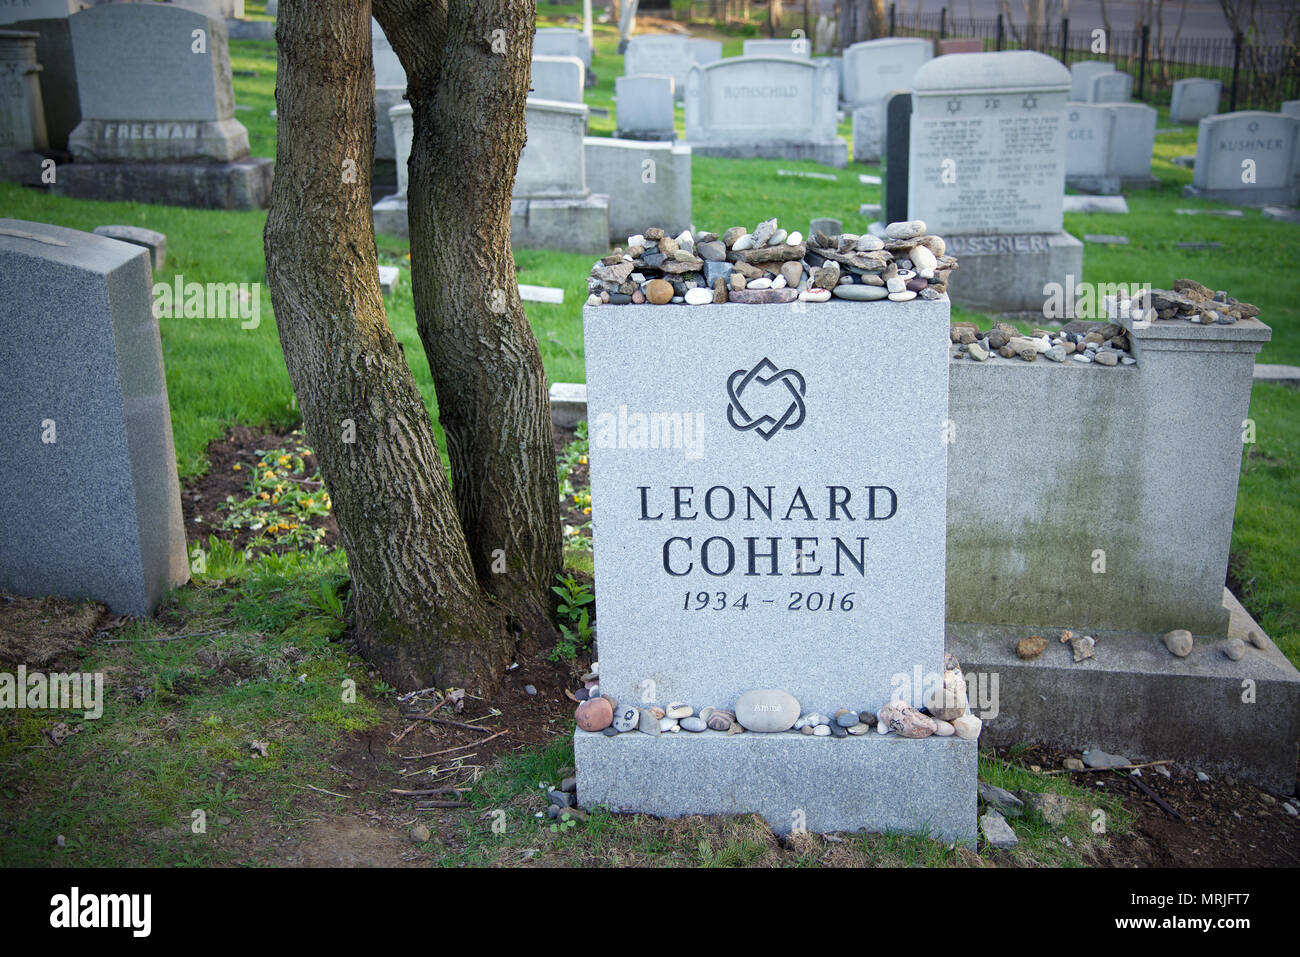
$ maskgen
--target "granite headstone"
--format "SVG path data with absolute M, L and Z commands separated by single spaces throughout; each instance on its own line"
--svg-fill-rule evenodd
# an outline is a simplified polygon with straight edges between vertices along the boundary
M 617 136 L 626 139 L 669 141 L 676 139 L 674 123 L 674 98 L 675 82 L 673 76 L 642 74 L 619 77 L 615 82 L 615 95 L 617 122 Z
M 1207 78 L 1187 78 L 1173 82 L 1170 112 L 1170 120 L 1175 123 L 1195 123 L 1205 117 L 1218 113 L 1222 87 L 1221 81 Z
M 583 103 L 585 68 L 581 60 L 575 57 L 543 56 L 534 55 L 531 62 L 531 89 L 529 96 L 533 98 L 575 103 Z
M 1296 205 L 1298 195 L 1295 177 L 1300 120 L 1283 114 L 1260 111 L 1238 111 L 1204 118 L 1199 121 L 1197 146 L 1192 183 L 1184 188 L 1185 195 L 1241 206 Z
M 1102 73 L 1115 71 L 1114 65 L 1107 61 L 1080 61 L 1070 65 L 1069 69 L 1071 80 L 1069 100 L 1080 102 L 1087 102 L 1091 91 L 1091 82 L 1094 77 Z

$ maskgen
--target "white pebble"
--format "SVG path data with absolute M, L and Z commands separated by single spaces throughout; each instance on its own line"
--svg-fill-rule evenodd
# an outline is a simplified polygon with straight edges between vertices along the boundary
M 916 220 L 915 221 L 897 222 L 888 224 L 886 228 L 886 235 L 892 239 L 902 240 L 915 238 L 924 235 L 926 231 L 926 225 L 924 221 Z
M 746 233 L 736 240 L 732 247 L 733 251 L 741 251 L 753 248 L 754 242 L 752 234 Z
M 906 280 L 900 277 L 894 277 L 886 280 L 886 287 L 889 293 L 900 293 L 906 290 Z
M 684 297 L 687 304 L 694 305 L 701 305 L 713 302 L 713 294 L 710 290 L 699 287 L 695 287 L 687 290 Z
M 779 275 L 774 279 L 772 281 L 771 288 L 775 289 L 787 287 L 787 281 L 784 275 Z
M 763 289 L 772 288 L 774 282 L 769 278 L 765 276 L 747 281 L 746 289 Z
M 803 235 L 797 231 L 790 232 L 786 238 L 786 244 L 792 246 L 801 244 L 803 241 Z
M 644 246 L 646 242 L 644 235 L 638 234 L 627 237 L 627 246 Z
M 888 294 L 888 299 L 897 302 L 905 302 L 910 301 L 916 298 L 917 293 L 910 290 L 906 290 L 899 292 L 892 292 Z
M 799 296 L 800 300 L 806 302 L 823 302 L 828 301 L 831 297 L 830 291 L 822 288 L 812 287 L 801 292 Z

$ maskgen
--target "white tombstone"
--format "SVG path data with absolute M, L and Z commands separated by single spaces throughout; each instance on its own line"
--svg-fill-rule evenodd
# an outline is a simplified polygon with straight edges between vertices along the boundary
M 1170 112 L 1170 121 L 1181 124 L 1194 123 L 1207 116 L 1217 114 L 1222 88 L 1221 81 L 1207 78 L 1188 78 L 1175 81 L 1173 85 Z
M 1071 85 L 1069 99 L 1073 101 L 1088 102 L 1092 78 L 1102 73 L 1114 72 L 1115 68 L 1113 64 L 1107 61 L 1079 61 L 1070 66 Z
M 931 40 L 918 38 L 884 38 L 851 44 L 843 55 L 843 75 L 842 100 L 847 105 L 880 104 L 891 91 L 911 89 L 911 79 L 919 67 L 934 57 Z
M 1154 149 L 1158 110 L 1143 103 L 1117 103 L 1107 105 L 1115 117 L 1115 138 L 1112 149 L 1111 168 L 1114 175 L 1119 176 L 1123 189 L 1159 187 L 1159 181 L 1151 176 L 1151 165 Z
M 722 45 L 720 41 L 698 38 L 689 38 L 688 43 L 688 49 L 693 62 L 703 65 L 722 59 Z
M 579 252 L 605 252 L 608 248 L 609 199 L 607 195 L 591 193 L 586 184 L 584 142 L 588 111 L 586 105 L 529 98 L 526 104 L 527 139 L 519 159 L 511 208 L 511 243 L 522 248 L 545 248 Z
M 1300 120 L 1283 114 L 1260 111 L 1238 111 L 1207 117 L 1199 121 L 1197 147 L 1192 184 L 1183 189 L 1186 195 L 1242 206 L 1296 205 L 1298 195 L 1295 179 L 1297 140 L 1300 135 Z
M 809 39 L 802 37 L 792 37 L 790 38 L 764 39 L 747 39 L 743 41 L 742 52 L 744 56 L 782 56 L 811 58 L 811 49 Z
M 585 67 L 580 58 L 568 56 L 535 56 L 531 60 L 531 98 L 577 103 L 583 102 Z
M 609 242 L 622 245 L 628 236 L 638 233 L 651 226 L 659 226 L 672 236 L 691 228 L 691 148 L 688 144 L 665 141 L 654 142 L 607 137 L 585 137 L 584 144 L 587 185 L 594 193 L 609 196 Z
M 847 144 L 836 135 L 837 81 L 833 67 L 824 60 L 766 57 L 734 57 L 690 68 L 685 99 L 686 137 L 695 152 L 702 155 L 806 159 L 841 168 L 847 165 Z
M 1087 102 L 1098 103 L 1125 103 L 1131 101 L 1133 81 L 1131 74 L 1113 71 L 1100 73 L 1090 79 Z
M 403 101 L 406 92 L 407 80 L 404 68 L 377 20 L 372 17 L 371 22 L 372 54 L 375 76 L 376 129 L 375 160 L 395 160 L 396 155 L 391 126 L 388 120 L 389 110 Z
M 1114 195 L 1129 189 L 1159 187 L 1159 181 L 1151 175 L 1151 160 L 1154 146 L 1157 111 L 1145 104 L 1133 103 L 1093 104 L 1069 103 L 1067 110 L 1067 126 L 1066 183 L 1071 187 L 1087 193 Z
M 910 128 L 907 218 L 925 220 L 929 232 L 945 237 L 950 252 L 960 260 L 960 277 L 950 285 L 954 299 L 975 308 L 1003 311 L 1042 311 L 1044 284 L 1082 275 L 1082 243 L 1062 230 L 1067 145 L 1066 106 L 1070 82 L 1068 71 L 1054 58 L 1028 50 L 996 53 L 972 53 L 935 58 L 920 68 L 914 76 Z
M 1066 112 L 1067 120 L 1066 183 L 1072 187 L 1090 192 L 1111 192 L 1107 189 L 1088 188 L 1089 181 L 1106 179 L 1110 174 L 1110 159 L 1114 140 L 1115 114 L 1104 105 L 1070 103 Z
M 580 30 L 565 28 L 539 28 L 535 33 L 532 51 L 532 56 L 575 56 L 582 60 L 586 68 L 590 69 L 592 52 L 590 43 Z
M 674 113 L 675 80 L 673 76 L 646 75 L 617 77 L 615 83 L 615 98 L 618 136 L 627 140 L 675 140 Z
M 645 75 L 665 75 L 673 77 L 677 88 L 684 88 L 687 73 L 693 62 L 689 37 L 671 34 L 642 34 L 630 38 L 624 56 L 624 76 Z

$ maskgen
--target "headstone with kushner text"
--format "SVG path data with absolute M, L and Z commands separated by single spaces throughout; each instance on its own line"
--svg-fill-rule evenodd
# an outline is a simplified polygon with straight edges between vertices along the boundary
M 1296 205 L 1298 196 L 1296 174 L 1300 119 L 1282 114 L 1259 111 L 1238 111 L 1206 117 L 1199 122 L 1197 147 L 1192 183 L 1184 188 L 1184 195 L 1240 206 Z

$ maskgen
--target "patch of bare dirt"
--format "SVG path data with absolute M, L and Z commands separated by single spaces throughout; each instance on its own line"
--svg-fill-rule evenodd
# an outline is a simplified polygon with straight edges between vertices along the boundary
M 86 646 L 90 645 L 96 631 L 110 614 L 103 604 L 59 598 L 27 598 L 2 594 L 0 598 L 0 661 L 41 669 L 64 670 L 62 666 L 78 659 Z

